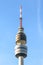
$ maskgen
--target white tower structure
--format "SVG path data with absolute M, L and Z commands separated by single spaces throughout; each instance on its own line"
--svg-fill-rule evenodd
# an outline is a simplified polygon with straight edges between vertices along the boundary
M 27 55 L 27 51 L 26 40 L 26 36 L 24 32 L 24 28 L 22 26 L 22 6 L 20 6 L 20 26 L 18 30 L 18 32 L 16 36 L 16 42 L 15 51 L 15 55 L 19 60 L 19 65 L 24 65 L 24 61 L 23 63 L 24 60 L 23 60 Z

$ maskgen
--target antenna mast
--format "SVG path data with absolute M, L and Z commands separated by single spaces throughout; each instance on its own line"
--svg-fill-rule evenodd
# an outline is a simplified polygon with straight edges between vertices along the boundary
M 20 28 L 22 28 L 22 6 L 20 6 Z

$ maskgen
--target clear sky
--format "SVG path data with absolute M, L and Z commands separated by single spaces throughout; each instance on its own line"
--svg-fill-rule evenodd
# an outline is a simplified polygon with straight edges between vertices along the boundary
M 22 10 L 23 14 L 22 15 L 23 19 L 23 23 L 24 31 L 27 37 L 27 41 L 28 53 L 27 58 L 23 59 L 26 61 L 24 61 L 24 65 L 43 65 L 43 0 L 0 0 L 0 65 L 18 65 L 18 59 L 15 57 L 14 48 L 16 44 L 15 41 L 15 37 L 18 30 L 19 24 L 19 17 L 20 13 L 19 10 L 21 3 L 22 5 Z

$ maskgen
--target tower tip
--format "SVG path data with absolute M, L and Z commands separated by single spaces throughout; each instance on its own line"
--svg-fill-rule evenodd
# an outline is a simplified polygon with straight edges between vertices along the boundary
M 20 28 L 22 28 L 22 4 L 20 7 Z
M 22 18 L 22 4 L 20 7 L 20 18 Z

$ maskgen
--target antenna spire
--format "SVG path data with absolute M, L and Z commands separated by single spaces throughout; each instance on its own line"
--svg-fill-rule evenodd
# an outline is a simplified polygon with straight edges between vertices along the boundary
M 22 28 L 22 6 L 20 6 L 20 28 Z
M 22 18 L 22 6 L 20 6 L 20 18 Z

